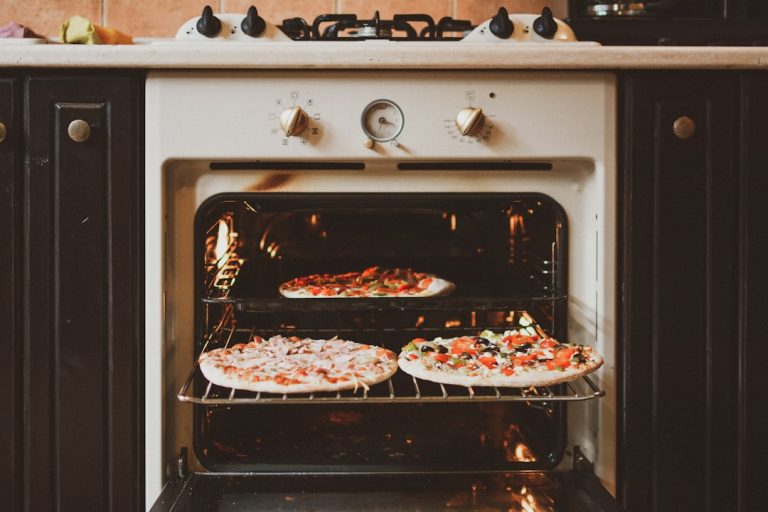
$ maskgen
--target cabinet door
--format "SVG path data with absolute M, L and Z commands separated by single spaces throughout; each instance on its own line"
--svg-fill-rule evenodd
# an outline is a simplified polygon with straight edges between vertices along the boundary
M 20 295 L 21 232 L 20 205 L 21 180 L 20 167 L 21 158 L 19 153 L 21 128 L 21 119 L 17 106 L 21 103 L 16 79 L 0 77 L 0 263 L 0 335 L 0 402 L 4 407 L 7 415 L 0 423 L 0 501 L 12 512 L 21 511 L 21 457 L 22 451 L 20 446 L 22 417 L 21 382 Z
M 766 482 L 766 433 L 768 429 L 766 370 L 765 363 L 768 359 L 768 344 L 766 340 L 766 318 L 768 309 L 768 72 L 743 74 L 742 79 L 742 151 L 740 185 L 740 273 L 739 296 L 741 307 L 739 322 L 738 351 L 740 358 L 740 372 L 738 406 L 739 432 L 739 503 L 742 511 L 763 510 L 768 502 L 768 486 Z
M 739 243 L 739 172 L 736 164 L 739 111 L 738 75 L 731 73 L 675 72 L 640 72 L 623 75 L 622 223 L 622 318 L 620 346 L 623 382 L 619 448 L 620 498 L 628 511 L 734 510 L 737 497 L 738 427 Z
M 140 166 L 138 155 L 138 113 L 142 111 L 135 81 L 129 76 L 28 77 L 25 82 L 27 139 L 25 178 L 25 302 L 27 306 L 24 362 L 26 402 L 24 442 L 27 457 L 25 506 L 27 511 L 138 510 L 141 490 L 139 421 L 141 381 L 139 376 L 138 299 L 139 248 L 137 194 Z

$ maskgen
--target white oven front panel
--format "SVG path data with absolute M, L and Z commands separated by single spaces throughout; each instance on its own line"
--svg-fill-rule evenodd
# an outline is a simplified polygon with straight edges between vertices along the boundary
M 615 492 L 616 378 L 614 373 L 616 257 L 615 92 L 614 76 L 602 73 L 447 72 L 264 72 L 236 73 L 152 73 L 147 82 L 146 239 L 146 491 L 148 507 L 161 490 L 165 465 L 183 445 L 191 448 L 192 408 L 174 400 L 194 358 L 193 221 L 198 205 L 215 194 L 229 192 L 285 193 L 290 192 L 453 192 L 473 194 L 487 192 L 539 192 L 551 196 L 566 209 L 569 225 L 569 341 L 594 344 L 607 361 L 594 377 L 607 394 L 603 399 L 569 406 L 569 445 L 578 444 L 595 465 L 596 472 L 610 492 Z M 389 99 L 402 110 L 403 128 L 396 140 L 367 147 L 361 121 L 362 108 L 377 99 Z M 504 161 L 552 163 L 551 171 L 400 171 L 397 163 L 417 161 Z M 352 161 L 366 164 L 362 170 L 210 170 L 212 161 Z M 453 116 L 470 104 L 482 107 L 492 128 L 486 137 L 464 138 L 457 134 Z M 312 115 L 308 129 L 301 137 L 284 137 L 278 115 L 295 102 Z
M 345 160 L 478 158 L 509 159 L 573 158 L 603 155 L 609 134 L 602 122 L 607 110 L 613 110 L 613 96 L 606 92 L 614 86 L 611 75 L 592 73 L 533 73 L 432 71 L 428 73 L 404 72 L 351 72 L 307 71 L 300 73 L 266 71 L 262 72 L 189 74 L 185 73 L 152 73 L 147 83 L 147 114 L 174 128 L 157 130 L 157 123 L 148 123 L 148 144 L 160 148 L 165 157 L 223 159 L 334 159 Z M 393 121 L 402 124 L 402 130 L 395 140 L 376 144 L 370 150 L 364 143 L 368 137 L 363 130 L 363 114 L 368 105 L 383 98 L 399 106 L 403 117 Z M 481 108 L 487 119 L 477 135 L 461 136 L 454 121 L 460 111 L 469 107 Z M 300 135 L 287 137 L 280 126 L 280 116 L 286 108 L 301 107 L 309 117 L 309 126 Z M 163 97 L 162 102 L 151 102 L 154 97 Z

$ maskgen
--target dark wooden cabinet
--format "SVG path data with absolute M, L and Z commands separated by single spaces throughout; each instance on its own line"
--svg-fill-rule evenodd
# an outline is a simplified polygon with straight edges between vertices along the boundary
M 622 336 L 620 342 L 621 398 L 619 451 L 621 500 L 627 510 L 758 510 L 757 496 L 765 494 L 755 475 L 765 474 L 758 462 L 765 451 L 757 435 L 767 424 L 757 404 L 766 403 L 754 358 L 766 354 L 760 339 L 759 315 L 765 311 L 766 232 L 768 219 L 764 198 L 768 193 L 766 141 L 768 137 L 768 76 L 731 73 L 677 72 L 638 72 L 623 74 L 620 110 L 622 118 L 621 193 Z
M 131 74 L 70 74 L 57 76 L 29 74 L 0 82 L 0 121 L 8 114 L 14 129 L 0 146 L 0 288 L 1 300 L 0 383 L 2 403 L 12 409 L 11 421 L 1 422 L 0 495 L 6 506 L 25 512 L 92 510 L 133 511 L 143 508 L 143 383 L 141 373 L 141 218 L 142 155 L 141 150 L 143 80 Z
M 21 485 L 21 449 L 22 413 L 21 386 L 21 285 L 21 190 L 21 113 L 19 109 L 19 81 L 14 78 L 0 76 L 0 384 L 0 401 L 3 405 L 7 415 L 0 423 L 0 500 L 10 505 L 9 512 L 20 511 Z
M 741 77 L 740 87 L 743 100 L 740 106 L 741 120 L 740 126 L 741 134 L 739 152 L 739 276 L 737 292 L 740 304 L 736 339 L 731 342 L 739 355 L 737 409 L 738 497 L 741 511 L 763 510 L 768 502 L 768 488 L 766 484 L 768 452 L 766 437 L 768 430 L 768 389 L 764 364 L 768 359 L 768 345 L 765 322 L 768 318 L 768 73 L 748 73 Z

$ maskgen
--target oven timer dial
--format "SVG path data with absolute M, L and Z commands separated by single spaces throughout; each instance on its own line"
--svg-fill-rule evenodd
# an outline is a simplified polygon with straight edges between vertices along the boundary
M 308 126 L 308 115 L 301 107 L 297 106 L 285 110 L 281 113 L 279 119 L 280 125 L 286 136 L 289 137 L 301 134 Z
M 468 107 L 459 111 L 455 120 L 456 126 L 460 133 L 465 136 L 478 133 L 483 126 L 485 117 L 481 108 L 473 107 Z
M 403 130 L 404 122 L 403 112 L 399 106 L 390 100 L 381 99 L 372 102 L 365 107 L 361 119 L 362 128 L 368 139 L 366 139 L 366 147 L 373 148 L 373 142 L 384 142 L 391 141 L 397 138 Z

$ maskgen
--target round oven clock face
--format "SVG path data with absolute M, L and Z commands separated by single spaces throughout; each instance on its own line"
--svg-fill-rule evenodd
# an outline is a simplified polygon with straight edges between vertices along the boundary
M 363 111 L 361 122 L 363 130 L 368 137 L 375 141 L 384 142 L 392 140 L 399 136 L 403 128 L 404 123 L 404 119 L 402 111 L 399 106 L 390 100 L 381 99 L 370 103 Z

